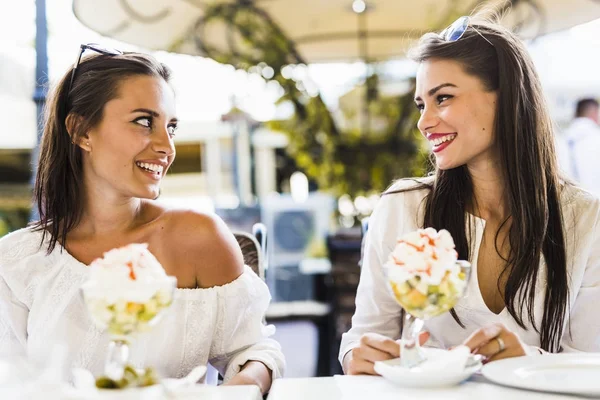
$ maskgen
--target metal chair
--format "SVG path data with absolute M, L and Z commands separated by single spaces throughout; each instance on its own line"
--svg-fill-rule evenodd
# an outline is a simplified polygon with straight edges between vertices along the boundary
M 267 228 L 265 224 L 261 223 L 255 223 L 252 228 L 252 232 L 254 236 L 258 241 L 260 245 L 263 258 L 262 265 L 263 263 L 263 273 L 266 273 L 269 267 L 268 259 L 267 244 Z
M 252 228 L 253 232 L 252 234 L 247 232 L 237 231 L 233 233 L 243 253 L 245 264 L 249 266 L 261 279 L 265 280 L 265 272 L 268 267 L 267 247 L 267 230 L 265 225 L 261 223 L 257 223 Z

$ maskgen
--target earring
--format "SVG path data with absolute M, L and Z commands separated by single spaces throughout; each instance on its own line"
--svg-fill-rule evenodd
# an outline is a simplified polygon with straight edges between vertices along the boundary
M 86 142 L 86 145 L 89 146 L 89 142 Z

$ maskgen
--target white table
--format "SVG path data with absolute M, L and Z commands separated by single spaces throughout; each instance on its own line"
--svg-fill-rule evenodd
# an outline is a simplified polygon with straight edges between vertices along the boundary
M 456 400 L 472 399 L 481 400 L 556 400 L 561 399 L 572 400 L 578 397 L 521 390 L 499 386 L 488 382 L 481 376 L 475 376 L 460 385 L 448 388 L 430 389 L 413 389 L 400 387 L 380 377 L 368 376 L 333 376 L 335 377 L 313 378 L 279 379 L 275 381 L 267 400 L 303 400 L 307 399 L 316 400 L 322 399 L 335 400 L 341 399 L 346 400 L 362 399 L 371 400 L 408 400 L 431 399 Z
M 201 385 L 197 385 L 192 388 L 186 390 L 177 396 L 177 400 L 197 399 L 208 400 L 262 400 L 263 397 L 258 387 L 253 385 L 243 386 L 223 386 Z
M 57 400 L 138 400 L 142 399 L 155 400 L 161 399 L 186 400 L 198 399 L 207 400 L 261 400 L 263 399 L 258 386 L 226 386 L 196 385 L 189 388 L 178 390 L 176 395 L 167 398 L 161 391 L 155 391 L 142 395 L 138 393 L 125 393 L 121 392 L 109 393 L 100 395 L 96 393 L 79 392 L 72 388 L 56 387 L 45 387 L 22 389 L 4 387 L 0 386 L 0 399 L 32 400 L 30 399 Z

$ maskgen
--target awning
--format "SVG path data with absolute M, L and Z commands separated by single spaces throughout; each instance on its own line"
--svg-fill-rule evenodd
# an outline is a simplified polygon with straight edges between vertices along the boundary
M 359 14 L 353 10 L 353 6 L 359 10 L 364 0 L 214 0 L 210 1 L 190 0 L 73 0 L 73 10 L 78 19 L 86 26 L 106 36 L 151 50 L 159 50 L 203 56 L 202 46 L 210 46 L 219 50 L 243 49 L 244 45 L 236 31 L 221 21 L 206 24 L 204 20 L 206 9 L 216 4 L 236 5 L 238 9 L 245 7 L 259 25 L 268 18 L 275 22 L 296 45 L 303 58 L 309 62 L 362 60 L 366 55 L 370 59 L 388 59 L 402 56 L 410 43 L 425 31 L 441 29 L 458 16 L 469 14 L 475 7 L 491 1 L 453 0 L 365 0 L 366 10 Z M 600 2 L 592 0 L 513 0 L 512 9 L 504 20 L 507 25 L 518 28 L 523 37 L 529 38 L 565 29 L 600 17 Z

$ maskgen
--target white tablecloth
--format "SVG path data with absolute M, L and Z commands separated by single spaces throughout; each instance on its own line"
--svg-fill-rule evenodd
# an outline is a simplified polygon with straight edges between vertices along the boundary
M 428 389 L 415 389 L 403 388 L 388 381 L 381 377 L 367 376 L 334 376 L 336 377 L 313 378 L 279 379 L 275 381 L 267 400 L 303 400 L 307 399 L 316 400 L 322 399 L 333 400 L 405 400 L 433 399 L 454 400 L 474 399 L 481 400 L 554 400 L 562 399 L 572 400 L 577 397 L 521 390 L 499 386 L 488 382 L 481 376 L 475 376 L 460 385 L 448 388 Z
M 190 400 L 194 399 L 211 400 L 262 400 L 263 398 L 258 386 L 223 386 L 201 385 L 197 385 L 192 388 L 187 390 L 176 397 L 177 400 Z
M 69 400 L 73 399 L 82 400 L 156 400 L 160 399 L 183 400 L 201 399 L 204 400 L 262 400 L 262 396 L 257 386 L 225 386 L 197 385 L 193 387 L 179 390 L 175 396 L 167 397 L 160 392 L 158 395 L 156 393 L 140 395 L 131 393 L 126 395 L 118 392 L 100 395 L 96 394 L 83 394 L 73 389 L 62 390 L 58 387 L 20 388 L 11 388 L 0 386 L 0 399 L 23 400 Z

